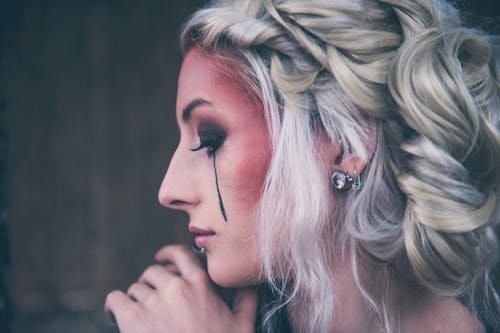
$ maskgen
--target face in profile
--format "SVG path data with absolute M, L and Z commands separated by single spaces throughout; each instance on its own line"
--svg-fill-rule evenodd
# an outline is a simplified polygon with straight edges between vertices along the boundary
M 189 215 L 189 229 L 195 236 L 197 246 L 206 248 L 208 272 L 213 281 L 222 286 L 231 287 L 256 284 L 259 280 L 259 264 L 254 227 L 256 205 L 260 198 L 270 156 L 270 140 L 261 106 L 243 86 L 226 71 L 220 71 L 221 63 L 214 58 L 203 54 L 199 49 L 194 48 L 185 56 L 179 76 L 176 115 L 180 131 L 180 141 L 171 161 L 159 191 L 159 201 L 165 207 L 183 211 Z

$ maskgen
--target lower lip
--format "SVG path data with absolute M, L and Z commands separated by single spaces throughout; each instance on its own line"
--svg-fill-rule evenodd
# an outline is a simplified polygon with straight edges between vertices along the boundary
M 199 235 L 195 236 L 194 240 L 197 247 L 201 249 L 202 248 L 206 248 L 210 239 L 211 239 L 216 235 L 214 234 L 210 234 L 206 235 Z

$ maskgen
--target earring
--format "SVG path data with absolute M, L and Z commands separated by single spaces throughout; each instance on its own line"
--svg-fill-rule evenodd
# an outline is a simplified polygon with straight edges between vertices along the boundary
M 355 179 L 349 176 L 348 172 L 337 171 L 332 174 L 331 179 L 331 185 L 335 188 L 339 190 L 341 190 L 345 189 L 348 183 L 352 183 L 351 187 L 353 190 L 357 190 L 360 188 L 361 184 L 360 176 L 358 174 Z
M 354 191 L 359 190 L 360 186 L 361 188 L 361 182 L 359 173 L 356 177 L 356 169 L 354 172 L 355 178 L 352 185 L 352 188 Z

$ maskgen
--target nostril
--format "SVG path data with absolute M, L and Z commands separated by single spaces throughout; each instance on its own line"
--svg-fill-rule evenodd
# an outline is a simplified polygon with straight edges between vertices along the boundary
M 180 200 L 173 200 L 169 202 L 169 206 L 174 207 L 178 207 L 182 206 L 186 204 L 184 201 Z

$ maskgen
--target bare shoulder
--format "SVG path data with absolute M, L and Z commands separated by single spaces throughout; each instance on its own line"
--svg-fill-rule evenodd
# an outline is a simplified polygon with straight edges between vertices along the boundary
M 485 331 L 482 325 L 459 301 L 449 298 L 442 297 L 433 299 L 413 311 L 401 324 L 401 331 L 405 333 L 423 332 L 436 333 L 484 333 Z

